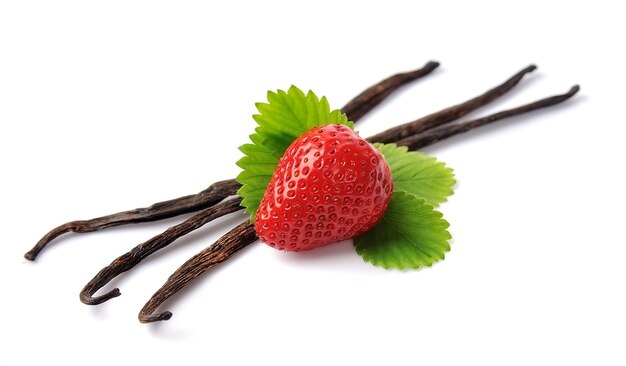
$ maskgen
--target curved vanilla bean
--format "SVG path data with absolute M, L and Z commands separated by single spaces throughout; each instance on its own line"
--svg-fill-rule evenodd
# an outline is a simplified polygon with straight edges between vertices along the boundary
M 355 121 L 359 119 L 384 100 L 388 96 L 397 89 L 406 84 L 429 74 L 441 64 L 435 61 L 429 61 L 420 69 L 408 72 L 396 74 L 370 87 L 346 104 L 341 110 L 348 116 L 351 121 Z
M 253 225 L 248 221 L 239 225 L 223 236 L 212 245 L 194 256 L 186 262 L 175 272 L 169 277 L 167 281 L 157 292 L 144 306 L 139 314 L 139 318 L 140 322 L 145 323 L 163 320 L 168 320 L 173 314 L 168 311 L 157 314 L 153 314 L 162 303 L 181 289 L 188 283 L 214 266 L 228 259 L 235 253 L 246 246 L 256 241 L 257 237 Z
M 236 180 L 231 179 L 217 182 L 197 194 L 157 203 L 145 208 L 140 208 L 88 220 L 72 221 L 59 226 L 48 233 L 28 252 L 23 256 L 29 260 L 34 260 L 37 256 L 47 245 L 51 241 L 61 235 L 72 232 L 79 233 L 84 233 L 96 231 L 115 226 L 145 222 L 155 221 L 175 216 L 200 210 L 211 206 L 229 196 L 234 195 L 241 186 Z
M 172 315 L 170 311 L 154 314 L 157 308 L 191 281 L 218 264 L 226 260 L 239 250 L 253 243 L 258 239 L 254 230 L 254 225 L 247 220 L 220 238 L 216 243 L 206 248 L 186 262 L 173 273 L 162 287 L 152 296 L 139 313 L 140 322 L 145 323 L 170 319 Z M 403 139 L 398 140 L 397 143 L 407 146 L 412 150 L 425 147 L 444 139 L 469 130 L 478 127 L 509 117 L 522 114 L 561 103 L 575 95 L 581 89 L 576 85 L 567 93 L 546 98 L 515 108 L 497 113 L 478 119 L 437 129 Z M 433 137 L 419 138 L 423 136 L 427 136 L 432 133 Z
M 549 97 L 511 109 L 499 112 L 480 118 L 434 129 L 405 138 L 397 142 L 398 145 L 408 146 L 412 150 L 416 150 L 433 144 L 439 141 L 470 130 L 482 126 L 507 118 L 526 113 L 558 104 L 574 96 L 580 89 L 579 85 L 575 85 L 566 93 Z
M 30 250 L 23 256 L 29 260 L 35 260 L 37 256 L 47 245 L 51 241 L 59 236 L 70 232 L 83 233 L 97 231 L 109 227 L 135 223 L 154 221 L 200 210 L 210 206 L 230 195 L 234 195 L 241 185 L 232 179 L 215 183 L 205 190 L 197 194 L 157 203 L 149 207 L 126 211 L 93 219 L 68 222 L 50 231 Z M 534 70 L 535 66 L 531 65 L 519 72 L 504 83 L 479 96 L 459 105 L 437 112 L 413 122 L 389 129 L 366 140 L 372 142 L 389 142 L 396 141 L 451 121 L 458 118 L 504 94 L 519 82 L 524 75 Z M 435 62 L 429 62 L 421 69 L 406 74 L 399 74 L 386 79 L 369 88 L 346 105 L 342 110 L 355 122 L 399 87 L 410 81 L 428 74 L 439 65 Z
M 154 204 L 149 207 L 126 211 L 89 220 L 72 221 L 59 226 L 49 232 L 30 250 L 23 256 L 30 261 L 35 260 L 38 254 L 53 240 L 61 235 L 71 232 L 82 233 L 97 231 L 109 227 L 135 223 L 155 221 L 176 216 L 182 214 L 193 212 L 209 207 L 227 197 L 235 194 L 241 185 L 232 179 L 214 183 L 208 188 L 200 193 Z M 341 110 L 348 115 L 351 121 L 355 122 L 372 109 L 393 92 L 405 84 L 428 74 L 438 67 L 439 63 L 430 60 L 423 68 L 410 72 L 398 74 L 385 79 L 367 89 L 349 102 Z
M 534 65 L 530 65 L 520 71 L 501 84 L 476 97 L 457 105 L 442 110 L 411 122 L 396 126 L 366 139 L 370 142 L 378 142 L 387 143 L 396 141 L 405 138 L 458 119 L 498 98 L 513 88 L 527 74 L 538 68 Z
M 24 257 L 29 260 L 34 260 L 49 242 L 61 235 L 71 232 L 82 233 L 97 231 L 109 227 L 135 223 L 154 221 L 196 211 L 210 206 L 230 195 L 234 195 L 240 186 L 236 181 L 232 179 L 215 183 L 199 194 L 187 196 L 155 204 L 149 207 L 122 212 L 93 219 L 68 222 L 54 229 L 45 235 Z M 532 65 L 519 72 L 501 85 L 485 93 L 462 104 L 437 112 L 413 122 L 387 130 L 380 134 L 370 137 L 367 141 L 388 142 L 384 139 L 396 140 L 411 135 L 410 131 L 420 132 L 458 118 L 504 94 L 520 81 L 525 74 L 534 70 L 536 66 Z M 388 78 L 369 88 L 347 104 L 342 110 L 355 122 L 368 112 L 395 90 L 404 84 L 428 74 L 438 67 L 439 63 L 431 61 L 422 68 L 411 72 L 398 74 Z M 407 130 L 399 127 L 406 126 Z
M 198 229 L 209 222 L 215 219 L 240 210 L 241 197 L 236 197 L 227 200 L 205 209 L 196 214 L 182 223 L 169 228 L 164 232 L 135 247 L 130 251 L 117 258 L 109 265 L 101 270 L 83 289 L 80 294 L 80 298 L 83 303 L 90 305 L 96 305 L 104 302 L 121 294 L 118 287 L 100 296 L 92 297 L 95 293 L 109 282 L 120 274 L 129 270 L 153 253 L 165 247 L 179 238 L 193 231 Z

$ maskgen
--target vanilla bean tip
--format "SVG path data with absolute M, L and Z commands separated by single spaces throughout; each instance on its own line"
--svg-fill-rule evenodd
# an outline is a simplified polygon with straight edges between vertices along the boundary
M 24 258 L 31 261 L 35 260 L 39 254 L 51 241 L 60 236 L 73 231 L 76 231 L 78 227 L 80 227 L 83 222 L 81 221 L 72 221 L 61 225 L 53 229 L 46 234 L 26 253 L 25 252 Z
M 98 296 L 91 296 L 86 292 L 84 291 L 80 293 L 80 299 L 84 304 L 91 305 L 98 305 L 103 303 L 113 298 L 117 297 L 121 295 L 119 288 L 114 288 L 114 289 L 102 295 Z
M 149 323 L 159 321 L 164 321 L 169 320 L 172 316 L 173 314 L 169 311 L 165 311 L 165 312 L 158 314 L 149 315 L 139 314 L 139 321 L 142 323 Z
M 568 96 L 572 96 L 576 94 L 576 93 L 580 91 L 580 85 L 576 84 L 577 85 L 572 86 L 570 90 L 564 95 Z

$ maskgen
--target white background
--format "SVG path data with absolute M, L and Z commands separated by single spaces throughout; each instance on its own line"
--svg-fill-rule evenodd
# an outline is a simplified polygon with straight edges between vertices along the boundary
M 500 2 L 327 2 L 220 2 L 106 1 L 1 1 L 0 6 L 0 108 L 1 218 L 0 261 L 1 365 L 87 362 L 94 365 L 120 363 L 124 357 L 138 364 L 337 364 L 626 365 L 626 251 L 623 224 L 626 201 L 623 160 L 626 156 L 624 102 L 623 12 L 607 1 L 550 3 L 546 1 Z M 531 62 L 540 67 L 510 94 L 471 116 L 475 116 L 565 91 L 580 82 L 582 93 L 561 106 L 504 122 L 425 149 L 454 168 L 458 181 L 455 194 L 442 208 L 454 238 L 448 258 L 429 269 L 405 272 L 381 270 L 361 261 L 348 241 L 306 253 L 286 254 L 257 243 L 196 282 L 166 304 L 175 316 L 167 323 L 143 325 L 136 320 L 140 307 L 177 267 L 244 218 L 239 214 L 211 224 L 155 255 L 112 282 L 124 295 L 95 308 L 79 302 L 78 291 L 99 269 L 130 248 L 179 221 L 175 219 L 81 235 L 70 235 L 53 243 L 34 264 L 21 257 L 48 229 L 69 220 L 93 217 L 201 191 L 212 182 L 237 175 L 238 147 L 253 129 L 254 102 L 264 100 L 266 91 L 295 85 L 327 96 L 336 109 L 369 85 L 396 72 L 418 68 L 432 58 L 443 63 L 432 75 L 403 89 L 362 120 L 359 128 L 365 136 L 467 99 L 500 82 Z

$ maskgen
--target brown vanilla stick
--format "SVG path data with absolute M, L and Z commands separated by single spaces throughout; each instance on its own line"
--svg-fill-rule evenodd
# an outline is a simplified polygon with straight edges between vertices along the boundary
M 580 89 L 579 85 L 575 85 L 566 93 L 546 98 L 524 105 L 511 109 L 499 112 L 480 118 L 456 124 L 448 125 L 439 128 L 426 131 L 422 133 L 407 137 L 398 141 L 397 144 L 409 147 L 410 150 L 417 150 L 453 136 L 473 129 L 482 126 L 507 118 L 527 113 L 558 104 L 574 96 Z
M 237 191 L 241 186 L 236 180 L 232 179 L 217 182 L 213 184 L 206 189 L 197 194 L 187 196 L 167 201 L 157 203 L 145 208 L 141 208 L 117 213 L 88 220 L 72 221 L 59 226 L 49 232 L 29 251 L 23 256 L 29 260 L 35 260 L 37 256 L 47 245 L 51 241 L 61 235 L 72 232 L 79 233 L 84 233 L 96 231 L 115 226 L 155 221 L 195 211 L 209 207 L 219 202 L 228 196 L 235 195 Z
M 238 251 L 255 242 L 258 238 L 255 233 L 253 224 L 248 221 L 241 224 L 223 236 L 214 244 L 208 247 L 187 261 L 172 274 L 165 283 L 150 299 L 141 310 L 138 316 L 140 322 L 145 323 L 171 319 L 172 313 L 168 311 L 154 314 L 158 307 L 190 282 L 218 264 L 223 262 Z M 431 132 L 415 135 L 414 143 L 410 140 L 413 136 L 397 141 L 400 144 L 407 145 L 410 149 L 426 147 L 436 142 L 463 132 L 503 119 L 561 103 L 575 95 L 580 90 L 579 86 L 574 86 L 567 93 L 546 98 L 515 108 L 490 115 L 486 117 L 454 125 L 441 128 L 442 132 L 432 135 L 436 137 L 419 139 L 423 135 L 427 135 Z
M 196 195 L 192 195 L 155 204 L 149 207 L 122 212 L 89 220 L 73 221 L 62 225 L 47 233 L 24 257 L 29 260 L 35 260 L 37 256 L 47 245 L 51 241 L 59 236 L 70 232 L 83 233 L 97 231 L 109 227 L 135 223 L 154 221 L 192 212 L 209 207 L 227 196 L 235 194 L 240 186 L 235 180 L 231 179 L 215 183 L 205 190 Z M 487 104 L 512 89 L 527 74 L 536 69 L 536 65 L 530 65 L 514 75 L 503 83 L 478 96 L 460 104 L 437 112 L 409 123 L 392 128 L 366 139 L 371 142 L 392 142 L 444 124 L 459 118 L 474 110 Z M 347 109 L 356 113 L 354 117 L 347 113 L 351 120 L 355 122 L 393 92 L 408 82 L 427 75 L 435 69 L 440 64 L 431 61 L 422 68 L 408 73 L 398 74 L 384 80 L 364 91 L 347 104 L 342 110 Z M 215 193 L 207 196 L 207 191 Z M 221 189 L 222 195 L 217 194 Z
M 93 219 L 68 222 L 55 228 L 42 237 L 36 245 L 23 256 L 30 261 L 35 260 L 38 254 L 54 239 L 64 234 L 72 232 L 79 233 L 92 232 L 115 226 L 135 223 L 155 221 L 197 211 L 211 206 L 227 197 L 235 194 L 241 185 L 233 179 L 213 183 L 208 189 L 196 194 L 157 203 L 149 207 L 136 209 L 117 213 Z M 397 74 L 385 79 L 365 90 L 346 104 L 341 110 L 347 114 L 351 121 L 355 122 L 372 109 L 393 92 L 409 82 L 416 80 L 429 74 L 439 66 L 438 62 L 430 61 L 422 68 L 409 72 Z
M 358 120 L 380 103 L 396 89 L 410 82 L 420 78 L 428 74 L 438 67 L 440 63 L 433 61 L 429 61 L 423 68 L 408 72 L 396 74 L 370 87 L 353 99 L 342 108 L 342 112 L 346 114 L 352 122 Z
M 514 75 L 503 83 L 478 96 L 460 104 L 453 106 L 413 121 L 389 129 L 366 139 L 370 142 L 375 142 L 388 143 L 401 140 L 402 139 L 439 126 L 458 119 L 498 98 L 506 93 L 519 83 L 524 76 L 538 68 L 534 65 L 529 65 Z
M 158 296 L 154 296 L 146 303 L 139 316 L 139 320 L 144 323 L 162 320 L 168 320 L 173 314 L 168 311 L 157 314 L 153 314 L 156 309 L 167 299 L 184 287 L 188 283 L 216 265 L 226 260 L 238 251 L 257 240 L 254 225 L 248 221 L 237 226 L 219 239 L 212 245 L 194 256 L 190 259 L 169 278 L 166 283 L 158 292 Z
M 94 297 L 93 296 L 98 290 L 120 274 L 129 270 L 146 258 L 155 252 L 165 247 L 181 237 L 197 229 L 219 217 L 241 210 L 241 197 L 236 197 L 224 201 L 197 213 L 193 216 L 182 223 L 171 227 L 162 233 L 135 247 L 130 251 L 117 258 L 110 264 L 102 269 L 83 289 L 80 294 L 80 298 L 83 303 L 90 305 L 96 305 L 104 302 L 121 294 L 118 287 L 102 295 Z

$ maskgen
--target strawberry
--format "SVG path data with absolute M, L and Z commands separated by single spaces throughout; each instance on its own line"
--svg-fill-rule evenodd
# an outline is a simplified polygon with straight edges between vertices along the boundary
M 354 237 L 371 229 L 382 217 L 386 209 L 393 190 L 393 182 L 389 167 L 380 153 L 348 127 L 341 125 L 327 125 L 309 130 L 294 141 L 287 149 L 281 158 L 266 190 L 255 216 L 255 230 L 261 241 L 275 248 L 290 251 L 303 251 Z

